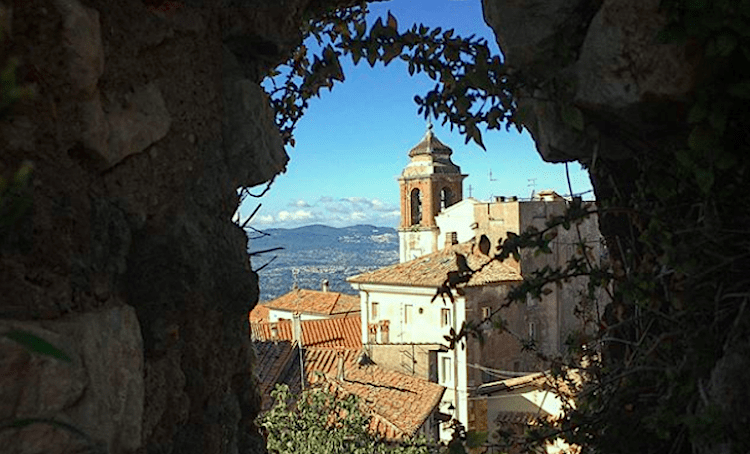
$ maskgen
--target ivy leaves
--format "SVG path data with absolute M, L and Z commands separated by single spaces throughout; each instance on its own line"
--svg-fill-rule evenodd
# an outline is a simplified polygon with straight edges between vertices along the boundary
M 398 443 L 384 443 L 369 432 L 369 417 L 361 411 L 359 399 L 353 395 L 337 395 L 334 390 L 325 388 L 314 388 L 303 391 L 301 395 L 293 395 L 286 384 L 275 386 L 271 394 L 275 401 L 274 406 L 257 421 L 267 432 L 267 448 L 271 453 L 282 454 L 314 454 L 329 453 L 374 454 L 426 454 L 439 451 L 436 446 L 428 444 L 425 440 L 403 440 Z
M 409 30 L 399 31 L 398 19 L 389 12 L 385 18 L 377 18 L 369 29 L 366 20 L 367 6 L 364 2 L 353 7 L 326 12 L 322 17 L 311 19 L 307 27 L 307 35 L 315 38 L 319 48 L 315 51 L 302 44 L 282 67 L 271 74 L 271 102 L 276 114 L 276 122 L 286 143 L 294 145 L 293 132 L 296 124 L 307 108 L 309 99 L 319 95 L 322 88 L 332 89 L 335 83 L 344 81 L 345 77 L 341 66 L 341 58 L 350 57 L 355 65 L 365 60 L 372 68 L 381 61 L 385 66 L 398 59 L 405 63 L 410 75 L 421 72 L 435 81 L 435 87 L 423 96 L 414 96 L 419 115 L 443 119 L 443 123 L 457 128 L 469 140 L 484 148 L 481 129 L 499 129 L 504 123 L 508 128 L 513 123 L 515 108 L 512 93 L 516 82 L 507 74 L 499 56 L 492 54 L 485 40 L 472 35 L 466 38 L 454 36 L 454 31 L 414 24 Z

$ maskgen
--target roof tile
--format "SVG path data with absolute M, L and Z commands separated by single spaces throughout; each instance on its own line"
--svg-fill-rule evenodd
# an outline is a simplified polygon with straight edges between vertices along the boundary
M 440 287 L 446 281 L 449 272 L 464 272 L 468 269 L 474 271 L 466 286 L 478 286 L 493 283 L 522 281 L 521 275 L 513 267 L 480 253 L 471 242 L 451 246 L 404 263 L 397 264 L 370 272 L 350 277 L 347 281 L 353 283 L 368 283 L 398 285 L 406 285 L 422 287 Z
M 361 319 L 358 314 L 357 316 L 314 320 L 301 320 L 302 336 L 302 344 L 307 348 L 328 348 L 335 347 L 362 348 Z M 250 324 L 251 340 L 258 342 L 279 340 L 294 341 L 292 320 L 281 320 L 277 322 L 258 322 Z
M 336 292 L 311 290 L 307 289 L 296 289 L 272 301 L 264 303 L 267 308 L 302 313 L 320 315 L 342 315 L 360 311 L 360 301 L 358 296 L 344 294 Z

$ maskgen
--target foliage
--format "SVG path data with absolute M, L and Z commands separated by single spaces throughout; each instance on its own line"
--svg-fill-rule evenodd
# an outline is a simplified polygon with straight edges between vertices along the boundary
M 70 357 L 61 350 L 43 339 L 33 334 L 26 331 L 17 330 L 13 330 L 4 334 L 4 336 L 24 346 L 28 351 L 56 358 L 66 362 L 71 362 Z
M 420 112 L 426 117 L 443 118 L 443 124 L 448 122 L 466 136 L 466 141 L 472 140 L 483 147 L 480 125 L 490 129 L 499 129 L 503 123 L 508 128 L 516 113 L 511 94 L 516 82 L 505 70 L 500 57 L 492 54 L 485 40 L 473 36 L 466 37 L 454 36 L 454 30 L 432 29 L 423 25 L 414 25 L 408 30 L 399 31 L 397 19 L 389 13 L 385 19 L 379 18 L 370 26 L 366 23 L 367 3 L 362 2 L 352 7 L 329 11 L 321 16 L 310 17 L 304 30 L 306 37 L 314 37 L 317 43 L 317 54 L 304 43 L 298 47 L 287 62 L 271 74 L 271 101 L 276 113 L 276 122 L 286 142 L 294 145 L 293 133 L 295 125 L 308 107 L 309 99 L 320 94 L 322 88 L 331 89 L 336 83 L 346 80 L 339 59 L 350 56 L 355 65 L 366 60 L 371 67 L 381 61 L 386 66 L 396 59 L 406 62 L 410 74 L 422 72 L 435 81 L 435 87 L 424 96 L 415 96 Z
M 636 177 L 632 188 L 614 183 L 614 195 L 598 201 L 597 213 L 612 225 L 607 239 L 612 265 L 600 266 L 587 259 L 586 244 L 579 244 L 579 255 L 560 268 L 544 267 L 525 276 L 522 284 L 509 293 L 505 306 L 542 295 L 550 285 L 560 284 L 575 276 L 588 279 L 588 292 L 580 299 L 603 297 L 607 305 L 598 322 L 598 330 L 583 331 L 570 339 L 570 355 L 566 358 L 541 357 L 555 370 L 577 367 L 587 379 L 578 394 L 576 406 L 568 409 L 560 427 L 527 434 L 527 443 L 562 433 L 568 442 L 580 445 L 584 452 L 693 452 L 731 442 L 732 452 L 747 452 L 750 440 L 740 423 L 731 420 L 709 395 L 709 382 L 720 358 L 732 350 L 734 344 L 745 342 L 748 327 L 746 307 L 750 294 L 750 240 L 747 235 L 750 207 L 746 194 L 750 147 L 750 110 L 747 103 L 750 74 L 750 1 L 665 0 L 661 3 L 670 20 L 660 37 L 667 43 L 687 43 L 701 51 L 700 84 L 681 124 L 671 134 L 648 141 L 649 152 L 633 156 Z M 571 229 L 580 215 L 587 215 L 575 199 L 564 216 L 551 220 L 543 231 L 531 229 L 519 235 L 510 234 L 499 244 L 496 259 L 519 258 L 524 248 L 546 253 L 556 226 Z M 603 179 L 619 182 L 620 164 L 601 159 L 592 169 Z M 448 338 L 453 346 L 462 336 L 482 334 L 469 324 Z M 499 314 L 492 314 L 497 329 L 505 329 Z M 534 343 L 519 339 L 529 350 L 536 350 Z
M 338 396 L 333 392 L 320 387 L 304 390 L 300 396 L 294 396 L 290 393 L 288 385 L 277 385 L 271 394 L 275 401 L 273 408 L 259 418 L 259 424 L 267 433 L 267 447 L 270 452 L 281 454 L 316 454 L 327 453 L 376 454 L 427 454 L 435 451 L 436 447 L 431 446 L 422 440 L 406 440 L 396 443 L 389 443 L 379 439 L 368 431 L 369 416 L 362 412 L 357 397 L 353 395 Z
M 561 427 L 529 432 L 527 441 L 541 440 L 560 433 L 587 452 L 687 452 L 733 439 L 740 448 L 750 446 L 747 434 L 714 407 L 707 396 L 706 385 L 718 361 L 748 330 L 746 306 L 750 295 L 750 244 L 746 228 L 750 223 L 750 201 L 746 193 L 750 155 L 750 105 L 750 0 L 662 0 L 661 6 L 669 21 L 659 36 L 663 43 L 687 44 L 698 52 L 700 84 L 683 117 L 661 136 L 643 138 L 644 150 L 633 157 L 633 179 L 620 178 L 622 164 L 601 159 L 590 163 L 592 171 L 613 188 L 613 195 L 598 199 L 596 213 L 613 226 L 607 234 L 611 265 L 592 262 L 585 242 L 579 243 L 579 254 L 562 267 L 546 267 L 527 274 L 522 284 L 509 293 L 506 305 L 522 303 L 574 278 L 588 282 L 579 306 L 601 297 L 606 310 L 569 340 L 570 353 L 564 358 L 541 357 L 557 372 L 575 366 L 586 378 L 575 407 L 568 408 Z M 494 130 L 502 124 L 520 127 L 524 114 L 516 111 L 513 95 L 530 83 L 510 74 L 480 39 L 454 37 L 452 32 L 418 26 L 400 32 L 396 18 L 390 15 L 368 27 L 364 20 L 365 4 L 347 12 L 333 13 L 309 30 L 320 42 L 322 55 L 309 61 L 304 45 L 292 59 L 286 83 L 272 92 L 278 122 L 288 140 L 310 97 L 344 79 L 339 58 L 387 64 L 397 58 L 406 62 L 410 73 L 423 72 L 436 81 L 435 89 L 415 100 L 424 116 L 440 117 L 481 146 L 480 124 Z M 510 235 L 498 245 L 497 260 L 520 257 L 524 249 L 546 254 L 558 228 L 570 229 L 591 211 L 575 200 L 566 214 L 550 221 L 545 229 Z M 560 105 L 561 118 L 573 129 L 583 131 L 583 113 L 573 105 Z M 439 295 L 447 296 L 476 270 L 467 270 L 448 278 Z M 447 337 L 453 347 L 463 336 L 481 336 L 481 332 L 468 324 Z M 566 87 L 549 88 L 551 99 L 569 99 Z M 526 349 L 536 351 L 533 341 L 519 338 Z M 503 330 L 505 325 L 495 312 L 495 328 Z
M 33 170 L 32 162 L 24 161 L 10 177 L 0 174 L 0 243 L 10 228 L 18 223 L 23 215 L 28 212 L 32 201 L 28 192 L 30 187 Z M 7 18 L 7 14 L 2 6 L 0 6 L 0 119 L 9 115 L 14 104 L 19 101 L 33 97 L 35 92 L 33 86 L 27 85 L 19 85 L 16 79 L 16 70 L 20 61 L 16 58 L 5 55 L 3 46 L 5 34 L 3 27 Z

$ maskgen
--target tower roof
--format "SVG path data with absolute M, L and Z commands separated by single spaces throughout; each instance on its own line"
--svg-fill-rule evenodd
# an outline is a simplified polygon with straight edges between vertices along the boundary
M 414 157 L 418 155 L 433 154 L 441 154 L 449 156 L 452 154 L 452 149 L 440 141 L 434 134 L 432 130 L 433 127 L 431 123 L 430 123 L 424 136 L 421 141 L 410 150 L 409 155 L 410 157 Z
M 409 151 L 410 162 L 403 171 L 402 178 L 420 178 L 435 174 L 448 174 L 461 175 L 460 167 L 453 163 L 449 157 L 452 153 L 452 149 L 439 140 L 432 131 L 432 124 L 428 124 L 428 128 L 422 140 Z

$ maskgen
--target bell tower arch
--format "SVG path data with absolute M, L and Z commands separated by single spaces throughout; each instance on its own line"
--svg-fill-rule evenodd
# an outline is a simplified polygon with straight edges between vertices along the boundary
M 401 209 L 401 219 L 399 230 L 400 261 L 404 262 L 438 250 L 439 230 L 435 222 L 435 215 L 461 200 L 463 196 L 462 183 L 466 175 L 461 174 L 460 168 L 451 161 L 452 150 L 435 136 L 432 130 L 432 125 L 428 124 L 427 130 L 421 141 L 409 151 L 410 160 L 399 178 Z

